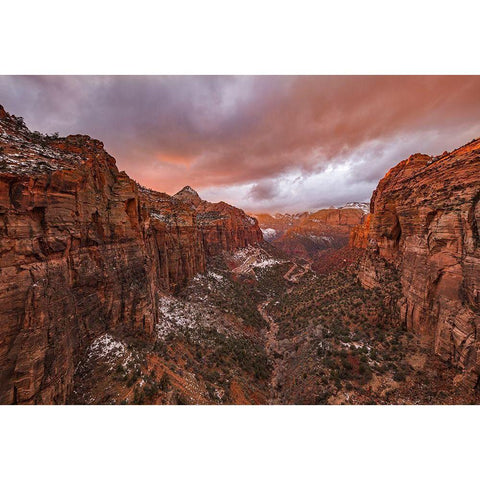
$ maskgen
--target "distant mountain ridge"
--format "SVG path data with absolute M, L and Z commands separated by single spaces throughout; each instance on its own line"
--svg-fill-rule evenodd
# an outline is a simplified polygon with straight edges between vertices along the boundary
M 304 212 L 293 214 L 261 214 L 251 215 L 256 217 L 262 230 L 265 239 L 286 253 L 293 256 L 311 260 L 315 259 L 318 252 L 331 249 L 338 249 L 347 246 L 352 228 L 362 224 L 369 208 L 367 204 L 358 202 L 351 202 L 341 207 L 333 207 L 312 212 Z

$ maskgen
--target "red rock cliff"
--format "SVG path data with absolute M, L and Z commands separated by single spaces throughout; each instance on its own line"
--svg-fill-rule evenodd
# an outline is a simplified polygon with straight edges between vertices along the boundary
M 223 202 L 215 203 L 203 202 L 197 209 L 197 220 L 200 228 L 205 249 L 208 255 L 214 255 L 223 250 L 227 251 L 231 251 L 239 247 L 244 247 L 251 244 L 257 244 L 263 241 L 263 236 L 256 219 L 247 215 L 241 210 L 231 206 Z
M 350 233 L 349 242 L 349 246 L 355 248 L 364 249 L 367 247 L 369 230 L 370 228 L 371 214 L 366 214 L 363 219 L 363 223 L 360 224 L 353 227 Z
M 480 232 L 480 140 L 476 140 L 450 153 L 446 153 L 439 157 L 416 154 L 392 168 L 380 182 L 372 197 L 371 206 L 372 213 L 367 250 L 360 273 L 360 278 L 365 287 L 380 286 L 386 269 L 396 269 L 401 282 L 403 297 L 400 303 L 401 319 L 409 329 L 433 341 L 434 350 L 438 355 L 463 369 L 465 384 L 472 386 L 477 384 L 480 372 Z
M 94 338 L 107 330 L 120 329 L 147 336 L 152 333 L 157 316 L 156 298 L 158 291 L 172 291 L 205 267 L 207 255 L 224 249 L 233 249 L 263 240 L 258 225 L 241 211 L 225 204 L 220 208 L 206 202 L 199 212 L 190 202 L 140 187 L 123 172 L 119 172 L 112 157 L 104 150 L 102 143 L 87 136 L 77 135 L 60 138 L 29 132 L 21 119 L 8 115 L 0 106 L 0 403 L 64 403 L 71 388 L 74 369 L 81 351 Z M 197 217 L 209 211 L 223 213 L 212 221 Z

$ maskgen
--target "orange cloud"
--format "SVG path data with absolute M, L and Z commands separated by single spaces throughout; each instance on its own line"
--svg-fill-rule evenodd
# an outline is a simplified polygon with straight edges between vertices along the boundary
M 0 77 L 0 95 L 7 110 L 24 117 L 33 130 L 86 133 L 103 140 L 108 150 L 116 157 L 119 166 L 145 186 L 172 193 L 187 184 L 200 189 L 225 189 L 248 184 L 253 197 L 244 200 L 252 210 L 260 197 L 273 206 L 279 205 L 278 186 L 281 178 L 313 178 L 327 168 L 347 161 L 351 163 L 352 179 L 350 184 L 343 185 L 343 196 L 365 194 L 389 168 L 413 152 L 438 153 L 457 146 L 480 134 L 480 76 L 346 76 L 168 77 Z M 362 181 L 363 190 L 355 188 Z

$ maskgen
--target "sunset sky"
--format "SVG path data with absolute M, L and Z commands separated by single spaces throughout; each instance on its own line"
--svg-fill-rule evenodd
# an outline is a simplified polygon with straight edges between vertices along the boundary
M 368 201 L 379 180 L 389 168 L 414 152 L 438 154 L 461 145 L 480 135 L 480 77 L 412 77 L 352 76 L 284 77 L 280 76 L 192 77 L 151 76 L 101 77 L 91 76 L 69 77 L 28 77 L 0 76 L 0 102 L 10 113 L 23 117 L 31 130 L 61 134 L 84 133 L 103 141 L 108 152 L 116 158 L 118 167 L 145 186 L 172 194 L 188 184 L 197 190 L 203 198 L 212 201 L 224 200 L 252 212 L 289 212 L 311 210 L 352 201 Z

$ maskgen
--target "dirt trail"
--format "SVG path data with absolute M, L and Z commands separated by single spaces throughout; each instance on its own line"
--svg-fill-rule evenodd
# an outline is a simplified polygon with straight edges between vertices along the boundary
M 311 271 L 311 263 L 308 263 L 306 266 L 295 264 L 290 268 L 288 272 L 283 275 L 284 279 L 293 283 L 298 283 L 298 282 L 307 272 Z M 296 269 L 300 270 L 296 273 L 292 274 Z
M 294 264 L 284 276 L 284 279 L 296 285 L 302 277 L 308 272 L 311 271 L 311 262 L 304 266 Z M 294 286 L 293 285 L 287 289 L 287 293 L 289 293 L 293 290 Z M 291 274 L 298 268 L 298 272 L 294 274 Z
M 289 269 L 287 273 L 285 273 L 283 277 L 288 281 L 290 281 L 290 276 L 293 271 L 297 268 L 297 265 L 295 264 L 294 263 L 290 269 Z

